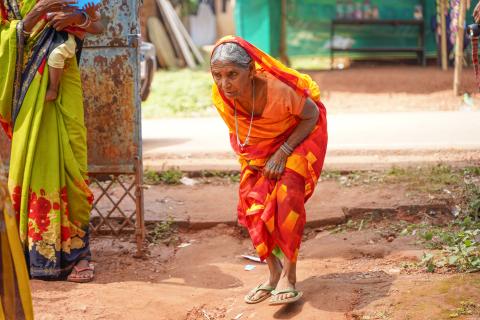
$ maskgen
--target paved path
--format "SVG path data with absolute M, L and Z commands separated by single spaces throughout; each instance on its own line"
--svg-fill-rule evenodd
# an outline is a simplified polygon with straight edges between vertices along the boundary
M 480 112 L 406 112 L 404 113 L 372 113 L 333 115 L 328 117 L 329 135 L 329 146 L 326 161 L 326 167 L 337 168 L 361 166 L 376 167 L 388 166 L 395 164 L 444 161 L 451 162 L 480 159 Z M 215 169 L 234 169 L 238 166 L 229 144 L 227 128 L 219 117 L 207 118 L 143 120 L 143 134 L 145 165 L 148 167 L 179 166 L 187 170 L 194 170 L 202 168 Z

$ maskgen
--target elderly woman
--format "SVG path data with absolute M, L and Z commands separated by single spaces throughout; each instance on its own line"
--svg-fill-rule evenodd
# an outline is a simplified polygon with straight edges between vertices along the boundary
M 60 31 L 69 26 L 82 26 L 87 33 L 101 33 L 103 28 L 100 22 L 89 22 L 87 15 L 68 6 L 68 2 L 60 0 L 0 0 L 0 122 L 11 140 L 11 152 L 8 185 L 19 226 L 20 239 L 26 254 L 30 277 L 46 279 L 62 279 L 68 276 L 68 281 L 85 282 L 93 280 L 93 267 L 90 263 L 90 254 L 88 232 L 89 218 L 93 197 L 87 183 L 86 129 L 84 125 L 84 114 L 80 74 L 75 55 L 67 61 L 61 79 L 57 98 L 53 101 L 46 101 L 48 82 L 48 55 L 61 42 L 56 31 Z
M 296 263 L 306 220 L 305 203 L 312 194 L 322 169 L 327 145 L 326 109 L 320 101 L 319 89 L 309 76 L 288 68 L 241 38 L 231 36 L 221 39 L 214 49 L 211 58 L 211 72 L 214 80 L 213 93 L 214 104 L 229 129 L 232 148 L 240 158 L 241 172 L 238 211 L 239 222 L 248 229 L 253 244 L 260 258 L 267 261 L 270 273 L 269 279 L 252 290 L 245 298 L 246 303 L 258 303 L 270 297 L 270 304 L 282 304 L 294 302 L 301 298 L 302 292 L 296 290 Z

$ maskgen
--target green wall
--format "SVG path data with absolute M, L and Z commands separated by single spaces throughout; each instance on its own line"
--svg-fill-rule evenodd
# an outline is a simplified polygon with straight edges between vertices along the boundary
M 330 22 L 336 15 L 336 0 L 287 0 L 287 35 L 288 53 L 290 57 L 325 57 L 329 56 L 330 30 Z M 278 55 L 278 51 L 280 28 L 280 0 L 237 0 L 235 12 L 236 27 L 238 35 L 258 46 L 269 54 Z M 352 47 L 377 47 L 382 46 L 417 47 L 418 26 L 401 26 L 397 27 L 385 26 L 371 26 L 345 27 L 337 27 L 336 35 L 342 40 L 354 42 Z M 415 5 L 420 4 L 421 0 L 403 0 L 399 1 L 387 0 L 371 0 L 371 4 L 378 6 L 381 19 L 413 19 L 413 13 Z M 425 10 L 424 14 L 426 50 L 428 56 L 436 56 L 435 36 L 431 28 L 432 19 L 435 15 L 436 9 L 434 0 L 425 0 Z M 467 24 L 472 22 L 471 13 L 473 9 L 472 7 L 467 14 Z M 396 56 L 416 56 L 413 54 L 405 53 Z M 368 56 L 379 55 L 369 53 Z

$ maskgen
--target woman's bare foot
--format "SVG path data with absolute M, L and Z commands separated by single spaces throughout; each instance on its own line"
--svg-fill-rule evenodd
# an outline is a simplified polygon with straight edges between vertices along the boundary
M 282 266 L 280 260 L 272 254 L 266 261 L 269 267 L 269 271 L 270 273 L 269 278 L 266 282 L 262 284 L 262 287 L 276 288 L 281 276 L 282 272 Z M 264 297 L 268 295 L 269 297 L 270 292 L 266 290 L 260 290 L 250 297 L 249 296 L 250 300 L 255 301 L 260 300 Z

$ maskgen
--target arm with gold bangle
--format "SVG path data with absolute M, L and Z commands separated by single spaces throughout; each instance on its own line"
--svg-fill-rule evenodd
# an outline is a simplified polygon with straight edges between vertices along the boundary
M 300 121 L 292 133 L 285 142 L 270 158 L 267 162 L 263 171 L 264 176 L 270 179 L 279 179 L 283 173 L 285 169 L 287 159 L 292 154 L 294 150 L 314 129 L 319 117 L 319 110 L 315 103 L 309 98 L 307 98 L 302 111 L 300 115 L 299 114 Z

